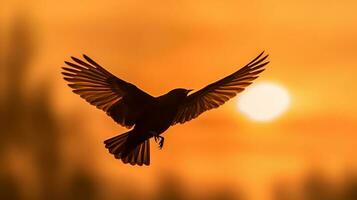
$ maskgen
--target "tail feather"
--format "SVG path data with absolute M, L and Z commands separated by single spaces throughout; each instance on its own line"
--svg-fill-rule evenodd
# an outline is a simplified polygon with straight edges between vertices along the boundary
M 150 148 L 149 139 L 145 140 L 145 141 L 135 145 L 130 145 L 127 141 L 129 135 L 131 131 L 130 130 L 129 132 L 119 135 L 104 141 L 105 145 L 105 146 L 109 151 L 110 153 L 114 155 L 116 159 L 121 159 L 123 163 L 129 163 L 132 165 L 149 165 L 150 163 Z
M 129 163 L 132 165 L 138 164 L 139 165 L 150 165 L 150 145 L 149 140 L 150 139 L 146 140 L 142 143 L 136 146 L 134 150 L 133 150 L 125 157 L 121 158 L 124 164 L 125 163 Z

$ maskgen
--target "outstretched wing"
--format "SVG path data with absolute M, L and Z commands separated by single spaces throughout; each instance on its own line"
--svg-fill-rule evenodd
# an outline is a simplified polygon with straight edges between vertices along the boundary
M 74 93 L 79 95 L 89 103 L 104 111 L 118 123 L 129 128 L 135 124 L 137 119 L 147 107 L 151 105 L 155 98 L 141 90 L 134 85 L 118 78 L 106 70 L 86 55 L 83 55 L 84 61 L 74 57 L 71 57 L 74 62 L 64 62 L 70 67 L 63 67 L 64 72 L 62 72 L 66 81 L 71 82 L 67 85 L 72 88 Z
M 172 124 L 173 125 L 177 123 L 183 123 L 190 120 L 195 118 L 205 111 L 215 108 L 223 104 L 231 98 L 235 96 L 240 92 L 244 90 L 244 88 L 251 84 L 253 80 L 257 78 L 259 74 L 265 70 L 264 66 L 270 62 L 265 59 L 269 56 L 267 55 L 263 56 L 264 52 L 263 52 L 254 59 L 246 65 L 239 70 L 232 74 L 218 81 L 213 83 L 190 95 L 186 99 L 184 103 L 180 106 L 177 114 Z

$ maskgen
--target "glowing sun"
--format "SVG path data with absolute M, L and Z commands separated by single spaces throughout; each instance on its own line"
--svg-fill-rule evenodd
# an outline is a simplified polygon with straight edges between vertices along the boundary
M 288 109 L 290 102 L 290 97 L 288 92 L 285 88 L 280 85 L 274 83 L 266 82 L 262 82 L 260 83 L 254 84 L 241 94 L 238 98 L 237 105 L 239 110 L 243 113 L 249 118 L 255 121 L 270 121 L 278 117 L 282 114 Z

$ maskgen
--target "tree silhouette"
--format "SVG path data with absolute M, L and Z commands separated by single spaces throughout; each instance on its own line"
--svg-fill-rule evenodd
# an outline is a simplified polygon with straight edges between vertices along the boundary
M 357 199 L 357 178 L 356 173 L 348 172 L 346 176 L 342 177 L 343 181 L 341 183 L 331 179 L 328 179 L 325 175 L 320 173 L 317 171 L 312 171 L 305 177 L 301 183 L 296 186 L 287 183 L 278 185 L 274 189 L 274 199 L 277 200 L 340 200 L 352 200 Z M 295 187 L 298 190 L 294 190 Z M 282 187 L 280 186 L 285 185 Z
M 26 96 L 24 90 L 24 85 L 26 81 L 26 77 L 31 71 L 29 64 L 35 51 L 33 31 L 36 28 L 28 21 L 30 18 L 20 14 L 15 20 L 11 29 L 9 45 L 4 54 L 0 56 L 3 60 L 1 67 L 6 75 L 5 90 L 4 95 L 0 102 L 0 123 L 1 127 L 0 144 L 0 154 L 2 158 L 6 156 L 8 149 L 12 147 L 18 149 L 18 152 L 33 156 L 34 160 L 31 164 L 35 166 L 36 172 L 40 190 L 37 193 L 33 191 L 32 197 L 38 199 L 64 199 L 60 197 L 66 197 L 66 199 L 96 199 L 96 189 L 93 185 L 92 177 L 87 173 L 82 173 L 81 169 L 75 170 L 74 174 L 68 178 L 72 184 L 70 188 L 63 189 L 58 184 L 58 175 L 61 168 L 60 152 L 61 148 L 59 143 L 61 135 L 58 122 L 49 102 L 51 87 L 51 81 L 44 79 L 40 86 L 31 91 L 32 96 Z M 21 180 L 14 179 L 15 175 L 5 160 L 0 163 L 0 199 L 22 199 L 27 198 L 20 192 Z

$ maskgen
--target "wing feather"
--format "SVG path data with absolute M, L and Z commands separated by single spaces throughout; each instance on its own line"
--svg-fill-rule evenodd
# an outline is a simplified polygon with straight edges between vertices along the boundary
M 129 128 L 135 124 L 137 119 L 146 108 L 153 103 L 154 97 L 151 96 L 138 88 L 134 85 L 116 77 L 86 55 L 83 55 L 84 60 L 73 57 L 71 57 L 72 62 L 66 61 L 64 62 L 69 66 L 61 68 L 65 71 L 62 72 L 65 80 L 69 82 L 68 86 L 71 87 L 73 92 L 79 95 L 89 103 L 104 111 L 118 123 Z
M 193 119 L 200 115 L 202 113 L 211 109 L 216 108 L 223 104 L 244 90 L 248 86 L 257 78 L 259 74 L 265 70 L 265 66 L 270 62 L 266 60 L 269 55 L 264 55 L 264 51 L 255 58 L 243 67 L 234 73 L 222 79 L 211 84 L 188 96 L 185 101 L 180 107 L 175 118 L 172 123 L 172 125 L 178 123 L 184 123 Z

